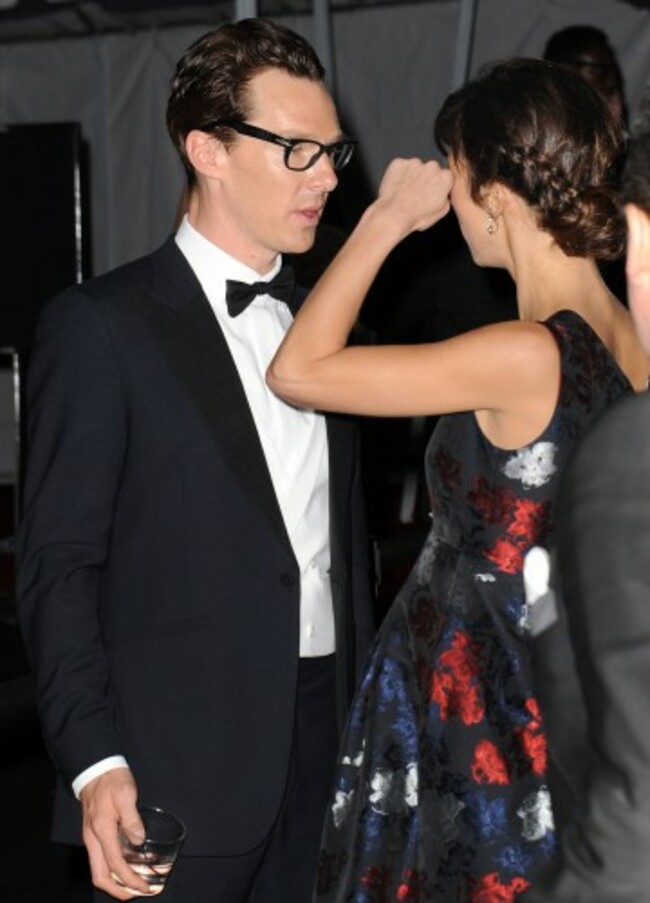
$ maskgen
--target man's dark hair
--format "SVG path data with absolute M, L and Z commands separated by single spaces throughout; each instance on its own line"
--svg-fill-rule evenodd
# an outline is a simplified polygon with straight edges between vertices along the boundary
M 435 135 L 439 148 L 467 166 L 473 200 L 480 203 L 484 189 L 494 183 L 503 184 L 520 196 L 535 212 L 539 227 L 549 232 L 565 254 L 605 260 L 618 258 L 624 252 L 625 228 L 616 190 L 622 155 L 623 139 L 620 124 L 610 112 L 603 98 L 576 74 L 556 64 L 534 59 L 514 59 L 485 66 L 476 77 L 446 99 L 435 123 Z
M 568 64 L 577 62 L 582 54 L 587 53 L 596 45 L 606 47 L 612 57 L 615 58 L 614 52 L 605 33 L 597 27 L 585 25 L 576 25 L 567 27 L 556 32 L 549 38 L 544 51 L 543 59 L 557 63 Z
M 267 69 L 280 69 L 291 75 L 320 82 L 324 80 L 324 70 L 312 46 L 297 33 L 279 24 L 260 18 L 249 18 L 225 25 L 201 37 L 191 45 L 178 62 L 172 82 L 167 109 L 167 125 L 168 131 L 186 169 L 190 186 L 195 183 L 195 174 L 185 152 L 185 138 L 191 130 L 200 128 L 211 120 L 220 119 L 246 120 L 249 110 L 248 86 L 253 76 Z M 235 140 L 232 130 L 226 128 L 218 135 L 226 144 Z
M 615 52 L 611 45 L 605 32 L 593 26 L 583 25 L 575 25 L 563 29 L 555 33 L 549 38 L 544 53 L 544 59 L 572 69 L 584 78 L 607 99 L 617 98 L 620 103 L 621 113 L 625 121 L 628 115 L 625 106 L 623 75 Z
M 640 103 L 639 109 L 633 121 L 622 179 L 621 197 L 623 202 L 637 205 L 650 215 L 650 82 L 646 87 Z

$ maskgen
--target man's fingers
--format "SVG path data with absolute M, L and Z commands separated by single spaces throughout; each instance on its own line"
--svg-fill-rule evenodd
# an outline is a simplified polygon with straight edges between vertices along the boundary
M 85 786 L 80 795 L 84 816 L 84 841 L 88 850 L 94 885 L 117 899 L 126 900 L 136 895 L 140 896 L 151 895 L 148 883 L 130 867 L 124 856 L 124 850 L 129 843 L 125 840 L 123 845 L 120 839 L 120 833 L 124 827 L 124 834 L 137 844 L 144 838 L 144 830 L 136 807 L 137 789 L 131 772 L 124 768 L 116 768 L 102 774 Z
M 131 900 L 135 894 L 129 889 L 117 883 L 111 873 L 103 854 L 101 845 L 92 834 L 85 833 L 84 839 L 88 854 L 92 883 L 98 889 L 104 891 L 118 900 Z
M 128 812 L 120 815 L 120 831 L 125 838 L 132 844 L 141 844 L 145 838 L 145 829 L 141 818 L 136 808 L 128 809 Z
M 93 884 L 118 899 L 126 900 L 136 895 L 150 895 L 149 885 L 127 862 L 123 852 L 128 843 L 126 837 L 130 837 L 136 843 L 144 838 L 144 831 L 140 817 L 135 806 L 135 796 L 130 794 L 112 796 L 110 804 L 101 795 L 86 806 L 86 816 L 84 824 L 84 838 L 90 859 Z M 127 826 L 128 833 L 123 842 L 120 838 L 123 823 Z
M 109 873 L 127 889 L 142 894 L 149 894 L 149 884 L 129 864 L 125 858 L 126 838 L 123 843 L 120 838 L 121 825 L 117 830 L 114 824 L 108 826 L 100 822 L 96 828 L 96 835 L 101 845 Z M 135 838 L 139 832 L 140 842 L 145 834 L 140 820 L 137 814 L 130 822 Z

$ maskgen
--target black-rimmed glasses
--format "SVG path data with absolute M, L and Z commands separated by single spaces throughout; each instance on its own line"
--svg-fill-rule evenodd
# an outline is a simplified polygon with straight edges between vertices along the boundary
M 284 162 L 287 168 L 294 171 L 305 171 L 314 165 L 323 154 L 327 154 L 334 170 L 339 172 L 350 160 L 357 142 L 348 138 L 329 144 L 324 144 L 312 139 L 289 139 L 239 120 L 222 119 L 208 122 L 200 130 L 209 132 L 221 127 L 229 127 L 240 134 L 278 145 L 284 148 Z

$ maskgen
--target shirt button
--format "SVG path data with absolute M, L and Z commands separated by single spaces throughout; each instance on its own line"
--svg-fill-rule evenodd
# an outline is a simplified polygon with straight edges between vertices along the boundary
M 280 576 L 279 580 L 282 586 L 289 588 L 295 586 L 296 582 L 296 578 L 292 573 L 288 572 L 283 572 Z

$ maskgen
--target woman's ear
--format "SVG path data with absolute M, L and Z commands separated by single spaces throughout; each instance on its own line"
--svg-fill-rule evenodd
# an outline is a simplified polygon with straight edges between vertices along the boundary
M 502 214 L 506 197 L 506 193 L 504 187 L 498 183 L 493 183 L 482 190 L 481 197 L 481 203 L 486 212 L 492 219 L 496 219 Z
M 215 178 L 220 175 L 224 162 L 227 157 L 227 150 L 221 141 L 205 132 L 196 129 L 189 132 L 185 139 L 185 148 L 187 156 L 195 171 L 209 177 Z

